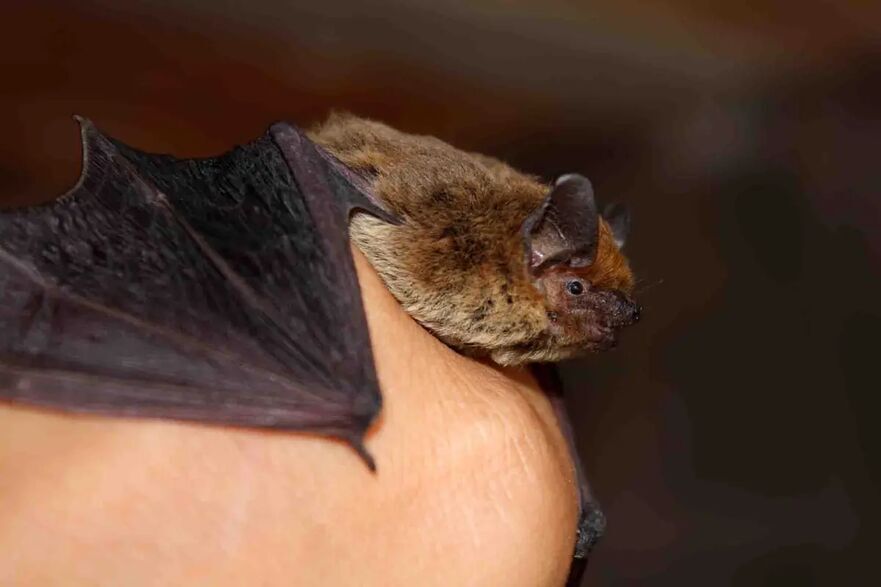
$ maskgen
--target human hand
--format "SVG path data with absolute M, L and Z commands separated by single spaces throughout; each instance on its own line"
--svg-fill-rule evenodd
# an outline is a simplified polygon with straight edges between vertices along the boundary
M 377 458 L 378 472 L 372 475 L 347 444 L 304 434 L 263 432 L 174 422 L 70 416 L 5 405 L 0 408 L 0 585 L 123 585 L 133 587 L 153 585 L 393 585 L 556 586 L 564 583 L 571 557 L 578 511 L 577 492 L 572 462 L 548 400 L 526 372 L 485 365 L 454 353 L 412 321 L 394 300 L 357 250 L 355 255 L 384 401 L 382 413 L 367 436 L 367 448 Z

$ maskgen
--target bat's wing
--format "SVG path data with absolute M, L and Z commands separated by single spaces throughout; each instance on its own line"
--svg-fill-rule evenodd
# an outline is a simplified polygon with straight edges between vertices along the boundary
M 333 160 L 292 126 L 276 123 L 264 137 L 216 158 L 189 161 L 142 153 L 102 135 L 90 122 L 81 120 L 85 166 L 78 184 L 58 201 L 44 206 L 0 212 L 0 399 L 78 412 L 177 419 L 241 426 L 309 431 L 346 439 L 372 464 L 361 438 L 382 404 L 348 237 L 350 210 L 358 207 L 392 222 Z

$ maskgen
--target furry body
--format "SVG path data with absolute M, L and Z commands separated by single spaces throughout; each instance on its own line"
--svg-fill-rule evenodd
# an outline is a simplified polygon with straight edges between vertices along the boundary
M 561 360 L 590 349 L 573 330 L 553 329 L 556 313 L 548 306 L 554 294 L 530 273 L 523 234 L 523 223 L 542 203 L 551 187 L 490 157 L 461 151 L 435 138 L 405 134 L 382 124 L 346 115 L 334 115 L 310 133 L 310 137 L 367 180 L 375 196 L 404 223 L 395 226 L 361 213 L 352 218 L 351 236 L 407 312 L 447 344 L 469 354 L 487 355 L 500 364 Z M 553 278 L 554 271 L 577 275 L 598 290 L 630 292 L 634 280 L 627 261 L 616 244 L 610 225 L 600 220 L 595 260 L 587 267 L 551 269 L 545 278 Z

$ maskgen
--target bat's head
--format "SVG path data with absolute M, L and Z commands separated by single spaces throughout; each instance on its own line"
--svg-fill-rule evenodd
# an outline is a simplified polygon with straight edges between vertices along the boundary
M 521 229 L 524 248 L 525 270 L 543 301 L 548 323 L 543 333 L 527 343 L 504 349 L 498 349 L 495 354 L 505 362 L 520 362 L 524 360 L 556 360 L 590 351 L 603 351 L 615 346 L 618 330 L 637 321 L 640 315 L 640 308 L 630 297 L 634 279 L 626 258 L 621 251 L 629 228 L 629 213 L 623 205 L 611 205 L 599 214 L 591 183 L 584 176 L 570 174 L 559 178 L 539 207 L 526 218 Z

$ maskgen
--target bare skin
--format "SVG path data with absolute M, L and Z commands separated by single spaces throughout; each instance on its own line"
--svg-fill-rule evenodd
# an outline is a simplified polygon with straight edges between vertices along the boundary
M 367 447 L 377 459 L 379 473 L 373 476 L 348 446 L 306 435 L 256 432 L 176 423 L 69 416 L 0 405 L 0 584 L 10 586 L 303 585 L 389 585 L 558 586 L 564 582 L 571 556 L 578 510 L 573 466 L 548 401 L 525 372 L 495 368 L 455 354 L 412 321 L 389 294 L 361 254 L 354 251 L 384 397 L 383 413 L 367 438 Z

